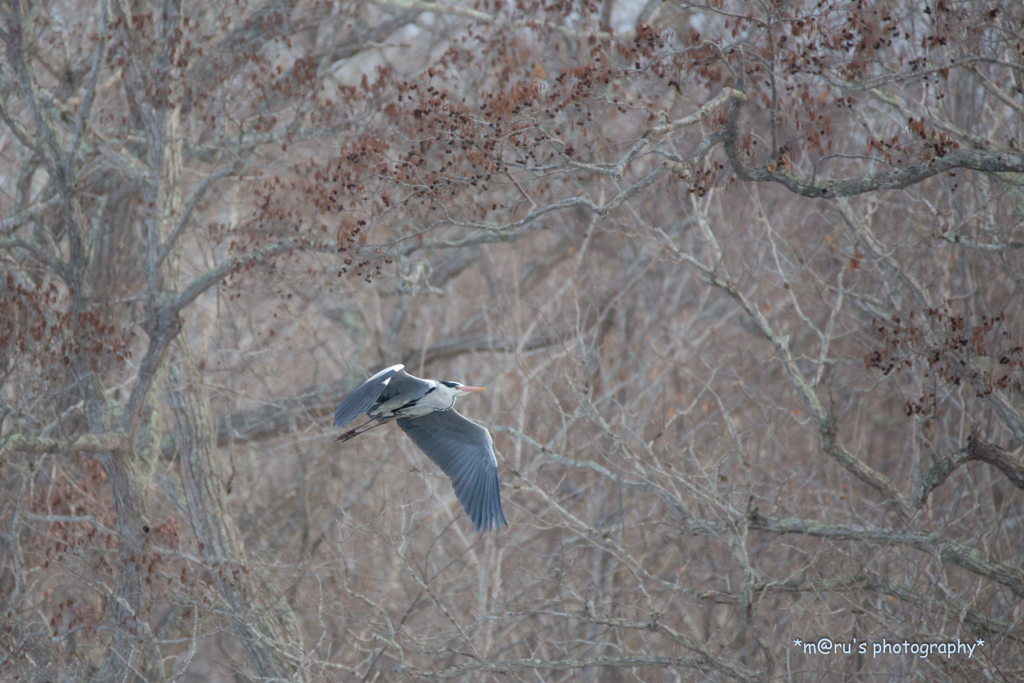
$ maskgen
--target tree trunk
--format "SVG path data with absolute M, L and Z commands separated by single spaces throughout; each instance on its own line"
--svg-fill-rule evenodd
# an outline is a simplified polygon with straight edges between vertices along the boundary
M 304 680 L 304 674 L 296 668 L 302 652 L 302 642 L 293 612 L 284 596 L 269 582 L 254 575 L 245 561 L 245 555 L 234 520 L 229 509 L 220 464 L 214 452 L 214 429 L 208 400 L 201 386 L 201 377 L 184 340 L 180 338 L 174 343 L 174 360 L 169 371 L 168 401 L 175 419 L 174 433 L 178 443 L 179 465 L 192 528 L 198 541 L 203 560 L 234 621 L 234 631 L 241 640 L 254 672 L 259 678 L 286 678 L 292 680 Z

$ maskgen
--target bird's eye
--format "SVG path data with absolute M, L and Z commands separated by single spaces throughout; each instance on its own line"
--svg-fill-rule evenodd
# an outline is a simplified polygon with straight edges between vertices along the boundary
M 450 388 L 455 389 L 459 387 L 460 385 L 459 383 L 450 381 L 441 381 L 441 385 L 442 384 Z

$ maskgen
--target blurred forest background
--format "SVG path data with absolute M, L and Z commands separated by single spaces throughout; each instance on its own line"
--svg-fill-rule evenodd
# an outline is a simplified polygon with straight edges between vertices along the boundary
M 1020 681 L 1024 676 L 1024 6 L 1017 0 L 740 1 L 419 0 L 2 0 L 0 31 L 0 679 L 7 681 L 803 681 Z M 336 402 L 377 368 L 402 361 L 413 374 L 488 387 L 458 405 L 493 431 L 509 528 L 477 535 L 441 472 L 394 427 L 339 446 L 330 419 Z M 795 640 L 979 643 L 973 655 L 809 654 Z

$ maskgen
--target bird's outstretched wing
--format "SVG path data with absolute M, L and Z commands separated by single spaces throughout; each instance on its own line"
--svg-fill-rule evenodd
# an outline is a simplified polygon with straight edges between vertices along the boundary
M 434 412 L 420 417 L 397 419 L 398 425 L 429 458 L 450 478 L 457 497 L 479 532 L 499 528 L 499 520 L 508 526 L 501 507 L 499 478 L 492 440 L 487 429 L 452 410 Z
M 403 371 L 404 365 L 398 364 L 389 367 L 375 374 L 351 393 L 339 405 L 335 412 L 334 426 L 343 427 L 356 417 L 369 411 L 376 403 L 392 382 L 399 379 L 396 375 L 408 377 Z

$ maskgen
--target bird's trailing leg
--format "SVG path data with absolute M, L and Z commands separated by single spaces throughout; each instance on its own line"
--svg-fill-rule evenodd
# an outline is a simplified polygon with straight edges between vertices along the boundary
M 336 438 L 336 442 L 345 442 L 372 429 L 388 422 L 393 418 L 388 417 L 384 418 L 374 418 L 356 427 L 345 432 Z

